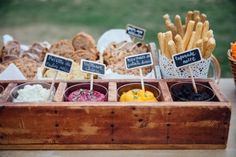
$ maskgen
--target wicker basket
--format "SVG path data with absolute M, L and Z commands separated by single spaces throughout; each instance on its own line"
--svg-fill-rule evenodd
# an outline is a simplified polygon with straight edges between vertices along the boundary
M 234 79 L 235 87 L 236 85 L 236 60 L 231 56 L 231 52 L 229 49 L 228 51 L 227 55 L 228 53 L 228 58 L 230 63 L 232 72 Z

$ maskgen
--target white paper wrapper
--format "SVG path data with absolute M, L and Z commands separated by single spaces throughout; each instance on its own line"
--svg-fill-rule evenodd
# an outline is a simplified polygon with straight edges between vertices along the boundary
M 122 29 L 112 29 L 110 30 L 109 30 L 102 34 L 102 35 L 98 40 L 97 44 L 97 48 L 100 53 L 103 53 L 106 47 L 112 42 L 116 42 L 118 43 L 122 41 L 126 41 L 130 42 L 132 41 L 129 35 L 126 34 L 126 30 Z
M 6 33 L 3 37 L 3 44 L 5 45 L 9 42 L 14 40 L 13 37 L 7 34 Z
M 140 79 L 140 76 L 130 75 L 123 75 L 116 73 L 114 73 L 110 70 L 112 69 L 108 69 L 107 71 L 106 69 L 106 75 L 102 76 L 100 76 L 100 78 L 105 79 Z M 153 69 L 152 71 L 145 76 L 144 79 L 155 79 L 155 74 Z
M 10 64 L 0 75 L 0 80 L 26 80 L 25 76 L 24 76 L 20 70 L 14 65 L 16 64 Z

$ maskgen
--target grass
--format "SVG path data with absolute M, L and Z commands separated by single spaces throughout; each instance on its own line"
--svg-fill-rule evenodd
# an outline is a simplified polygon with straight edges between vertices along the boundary
M 125 28 L 126 24 L 129 23 L 145 28 L 147 31 L 145 41 L 149 42 L 152 41 L 156 41 L 156 32 L 165 31 L 164 24 L 162 16 L 167 13 L 173 18 L 177 14 L 184 16 L 188 10 L 199 10 L 207 14 L 211 27 L 214 31 L 215 36 L 217 43 L 217 47 L 214 53 L 221 64 L 223 77 L 231 77 L 231 73 L 226 55 L 226 52 L 229 47 L 230 42 L 236 41 L 236 2 L 233 0 L 169 0 L 162 1 L 152 0 L 91 0 L 66 0 L 68 1 L 60 0 L 0 0 L 0 15 L 1 19 L 0 26 L 0 35 L 7 33 L 14 35 L 21 41 L 32 42 L 31 40 L 44 40 L 55 41 L 64 38 L 71 38 L 76 32 L 85 31 L 93 35 L 97 38 L 105 31 L 112 28 Z

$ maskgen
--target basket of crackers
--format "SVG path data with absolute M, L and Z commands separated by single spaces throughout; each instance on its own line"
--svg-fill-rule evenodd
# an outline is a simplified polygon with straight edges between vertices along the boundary
M 165 24 L 167 31 L 165 32 L 158 32 L 157 37 L 159 44 L 160 48 L 159 55 L 159 60 L 161 73 L 163 78 L 190 78 L 190 73 L 188 69 L 184 67 L 180 68 L 175 68 L 172 57 L 177 54 L 196 48 L 199 48 L 202 58 L 201 62 L 192 65 L 193 73 L 194 78 L 208 78 L 209 67 L 213 67 L 213 77 L 217 80 L 219 80 L 221 72 L 220 70 L 220 66 L 217 60 L 212 53 L 213 53 L 216 46 L 216 43 L 212 29 L 210 29 L 210 25 L 206 14 L 202 13 L 196 10 L 194 11 L 188 11 L 185 20 L 185 24 L 179 15 L 176 15 L 174 19 L 175 22 L 172 22 L 170 16 L 167 14 L 163 16 Z

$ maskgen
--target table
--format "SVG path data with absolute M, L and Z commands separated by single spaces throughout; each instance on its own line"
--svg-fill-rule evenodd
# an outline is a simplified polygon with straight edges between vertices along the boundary
M 169 157 L 175 156 L 174 157 L 211 157 L 236 157 L 236 88 L 234 82 L 232 78 L 225 78 L 220 80 L 220 84 L 219 85 L 222 91 L 225 95 L 227 99 L 231 102 L 232 106 L 231 122 L 230 127 L 228 142 L 227 148 L 218 150 L 77 150 L 79 151 L 73 150 L 62 150 L 38 151 L 40 150 L 34 151 L 16 151 L 18 150 L 12 151 L 0 151 L 0 157 L 73 157 L 104 157 L 108 156 L 117 157 L 123 156 L 128 157 L 140 157 L 147 156 L 152 157 L 156 156 Z

